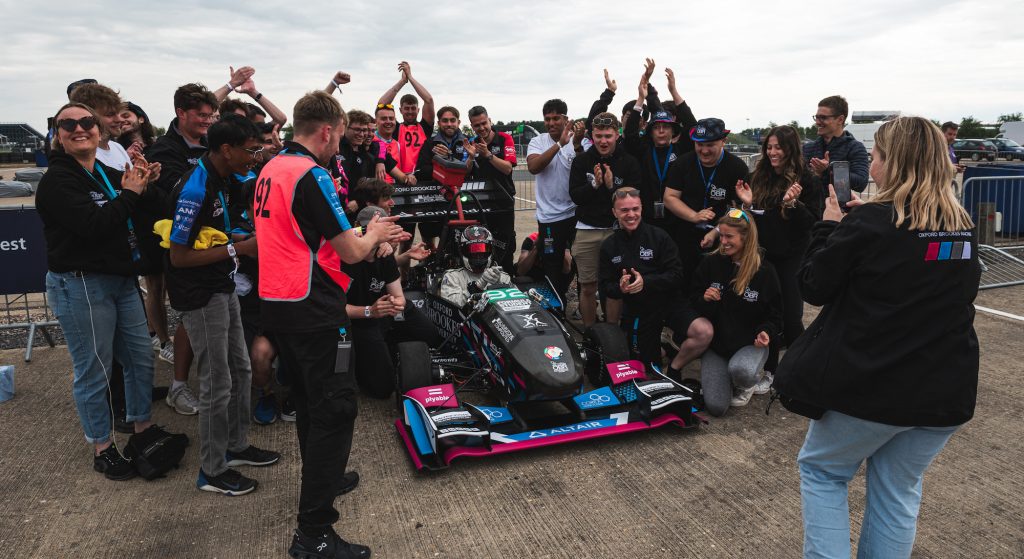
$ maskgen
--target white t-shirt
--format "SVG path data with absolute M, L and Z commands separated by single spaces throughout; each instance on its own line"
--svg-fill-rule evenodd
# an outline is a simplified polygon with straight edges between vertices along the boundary
M 108 148 L 104 149 L 98 146 L 96 153 L 96 159 L 105 165 L 119 171 L 123 171 L 126 164 L 132 164 L 125 148 L 115 141 L 112 140 L 108 142 Z
M 570 170 L 575 153 L 572 141 L 564 145 L 542 172 L 535 176 L 536 219 L 539 223 L 550 223 L 567 219 L 575 216 L 575 206 L 569 195 L 569 178 Z M 527 158 L 534 154 L 540 155 L 547 151 L 551 146 L 557 143 L 548 133 L 544 133 L 530 140 L 527 153 Z

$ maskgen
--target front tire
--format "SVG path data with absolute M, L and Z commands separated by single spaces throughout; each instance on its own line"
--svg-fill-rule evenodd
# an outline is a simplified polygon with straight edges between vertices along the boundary
M 611 363 L 628 360 L 630 356 L 625 334 L 619 327 L 605 323 L 598 323 L 587 330 L 584 335 L 584 344 L 586 355 L 585 372 L 591 384 L 595 387 L 604 386 L 610 384 L 610 378 L 606 366 Z
M 396 398 L 400 410 L 401 408 L 403 395 L 410 390 L 427 386 L 433 385 L 432 364 L 429 347 L 426 343 L 417 341 L 397 343 L 396 384 Z
M 980 154 L 976 153 L 972 153 L 971 156 L 971 160 L 975 162 L 976 162 L 980 161 L 981 157 Z

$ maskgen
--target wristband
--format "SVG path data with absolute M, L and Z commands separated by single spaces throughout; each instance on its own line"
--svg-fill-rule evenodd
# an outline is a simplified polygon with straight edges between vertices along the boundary
M 229 91 L 233 92 L 235 91 L 235 87 L 230 84 L 232 83 L 228 82 L 226 85 L 229 90 Z
M 263 96 L 263 94 L 261 93 L 257 93 L 253 98 L 254 100 L 258 102 Z
M 237 256 L 237 252 L 235 248 L 232 243 L 231 245 L 230 243 L 226 245 L 228 255 L 232 258 L 234 258 Z
M 371 306 L 366 306 L 364 309 L 364 317 L 366 318 L 370 318 L 371 316 Z
M 333 84 L 340 93 L 341 90 L 341 84 L 340 84 L 336 81 L 332 79 L 332 82 Z

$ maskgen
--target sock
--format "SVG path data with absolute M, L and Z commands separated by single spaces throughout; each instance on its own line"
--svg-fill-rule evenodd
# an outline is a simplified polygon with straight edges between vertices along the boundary
M 179 387 L 184 385 L 187 383 L 183 381 L 173 380 L 171 388 L 171 391 L 175 391 L 179 389 Z

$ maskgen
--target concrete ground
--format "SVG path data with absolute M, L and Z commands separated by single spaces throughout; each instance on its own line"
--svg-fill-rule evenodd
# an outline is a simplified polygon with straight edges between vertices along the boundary
M 766 396 L 757 396 L 747 407 L 736 409 L 699 430 L 686 432 L 673 428 L 487 459 L 463 459 L 444 472 L 420 474 L 413 470 L 393 429 L 394 402 L 362 400 L 350 465 L 363 476 L 359 488 L 336 502 L 342 517 L 336 528 L 346 538 L 373 546 L 375 558 L 545 557 L 629 558 L 732 557 L 755 554 L 764 558 L 799 556 L 802 538 L 799 483 L 795 459 L 808 422 L 777 405 L 765 416 Z M 70 361 L 65 347 L 37 348 L 32 363 L 24 364 L 21 350 L 0 351 L 0 363 L 17 366 L 17 396 L 0 406 L 0 544 L 3 557 L 284 557 L 294 520 L 300 471 L 293 423 L 253 426 L 251 442 L 281 452 L 284 460 L 270 468 L 245 470 L 262 484 L 256 493 L 235 499 L 198 491 L 194 484 L 198 467 L 197 418 L 177 415 L 163 403 L 154 404 L 155 421 L 194 439 L 180 468 L 163 480 L 113 482 L 94 472 L 70 396 Z M 1024 425 L 1020 322 L 979 313 L 975 324 L 983 346 L 977 413 L 937 458 L 926 478 L 915 557 L 1024 557 Z M 1023 314 L 1024 286 L 983 292 L 978 304 Z M 856 540 L 863 506 L 863 478 L 860 474 L 851 488 L 852 530 Z M 171 368 L 158 360 L 157 383 L 167 385 Z

